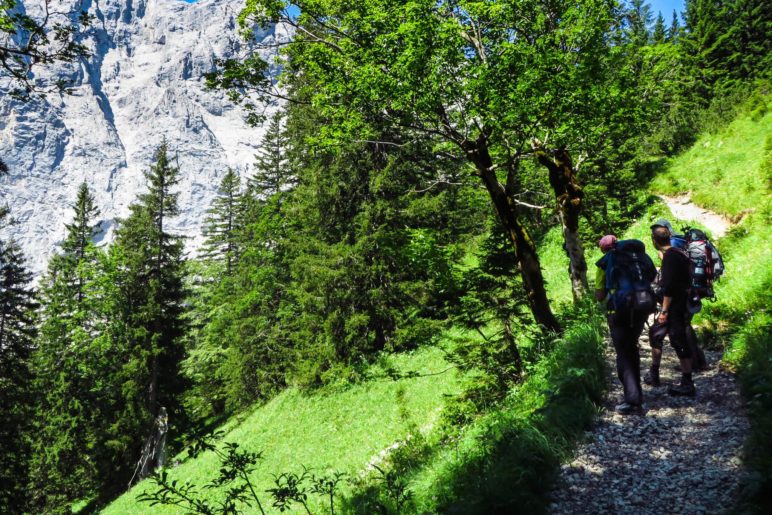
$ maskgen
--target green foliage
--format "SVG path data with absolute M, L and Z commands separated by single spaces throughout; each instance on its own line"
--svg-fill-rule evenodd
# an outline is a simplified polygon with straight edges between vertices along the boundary
M 115 243 L 110 247 L 110 280 L 114 286 L 110 300 L 108 335 L 110 349 L 116 356 L 115 371 L 110 378 L 110 387 L 116 391 L 110 444 L 120 457 L 115 460 L 111 487 L 117 487 L 132 477 L 131 466 L 139 459 L 145 437 L 153 429 L 156 417 L 164 407 L 169 415 L 172 434 L 180 434 L 186 425 L 184 413 L 180 409 L 180 396 L 186 385 L 180 373 L 180 365 L 183 355 L 182 337 L 186 328 L 182 317 L 185 295 L 183 281 L 184 264 L 182 239 L 169 233 L 167 227 L 168 221 L 178 213 L 177 196 L 173 189 L 179 180 L 179 170 L 171 165 L 168 154 L 168 145 L 164 140 L 156 151 L 155 162 L 145 174 L 149 191 L 138 196 L 138 201 L 130 206 L 131 215 L 120 223 Z M 154 462 L 136 472 L 141 475 L 147 473 L 146 467 L 154 467 Z
M 13 96 L 25 99 L 33 92 L 44 93 L 48 91 L 68 92 L 69 81 L 60 78 L 53 85 L 42 83 L 32 72 L 33 66 L 47 65 L 56 62 L 70 62 L 89 54 L 87 47 L 80 42 L 80 30 L 89 26 L 92 18 L 84 11 L 78 11 L 77 7 L 68 12 L 53 8 L 53 0 L 44 0 L 45 10 L 37 16 L 29 14 L 22 4 L 16 0 L 0 0 L 0 32 L 3 36 L 0 46 L 0 77 L 9 78 L 19 87 L 10 92 Z
M 243 219 L 245 207 L 245 200 L 241 189 L 239 176 L 233 169 L 228 169 L 222 180 L 218 189 L 218 195 L 213 201 L 212 205 L 207 211 L 207 217 L 204 222 L 203 235 L 206 239 L 202 251 L 203 257 L 223 266 L 225 275 L 230 276 L 239 256 L 239 229 L 238 225 Z
M 479 267 L 464 271 L 460 288 L 462 295 L 451 319 L 458 326 L 468 330 L 454 338 L 455 344 L 447 358 L 461 370 L 467 372 L 465 392 L 456 402 L 474 405 L 479 412 L 503 399 L 507 392 L 522 379 L 525 368 L 537 360 L 537 356 L 521 354 L 521 344 L 539 338 L 539 329 L 531 324 L 527 312 L 523 310 L 524 301 L 517 286 L 516 259 L 498 225 L 492 224 L 491 233 L 480 247 Z
M 687 2 L 685 11 L 686 31 L 682 39 L 685 50 L 691 61 L 695 83 L 694 91 L 697 96 L 709 100 L 712 94 L 733 87 L 738 82 L 760 77 L 769 77 L 771 48 L 769 34 L 772 27 L 772 15 L 762 0 L 736 0 L 725 2 L 716 2 L 708 0 L 691 0 Z
M 36 413 L 32 423 L 31 490 L 37 510 L 49 512 L 66 511 L 71 500 L 89 496 L 101 487 L 112 455 L 104 448 L 109 422 L 110 405 L 102 387 L 110 376 L 110 364 L 103 354 L 106 331 L 106 307 L 104 300 L 108 291 L 104 279 L 105 254 L 91 243 L 96 231 L 93 220 L 99 214 L 88 186 L 84 182 L 79 189 L 72 222 L 66 225 L 67 233 L 61 252 L 51 259 L 46 276 L 41 281 L 40 302 L 40 328 L 33 360 L 35 372 Z
M 34 403 L 32 392 L 32 374 L 30 356 L 33 349 L 36 330 L 34 316 L 35 306 L 33 292 L 29 287 L 32 277 L 30 272 L 26 270 L 21 250 L 16 243 L 0 239 L 0 476 L 4 479 L 0 484 L 0 511 L 4 513 L 24 513 L 29 501 L 29 493 L 27 486 L 29 464 L 28 459 L 30 449 L 29 432 Z
M 286 129 L 283 125 L 284 121 L 284 111 L 279 110 L 273 115 L 270 120 L 260 148 L 255 156 L 254 174 L 250 177 L 247 183 L 249 194 L 254 198 L 263 201 L 295 185 L 294 171 L 289 159 L 291 142 Z M 295 141 L 296 145 L 301 142 Z

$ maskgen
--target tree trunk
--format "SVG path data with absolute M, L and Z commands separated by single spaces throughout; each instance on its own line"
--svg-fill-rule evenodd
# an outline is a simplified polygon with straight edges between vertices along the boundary
M 580 215 L 582 206 L 583 190 L 576 177 L 569 153 L 565 149 L 550 151 L 545 150 L 538 140 L 533 140 L 532 145 L 539 163 L 546 167 L 549 172 L 549 180 L 555 196 L 558 215 L 561 223 L 564 242 L 564 249 L 569 258 L 569 272 L 574 300 L 578 302 L 588 291 L 587 268 L 582 244 L 578 232 Z
M 514 380 L 520 381 L 522 378 L 523 367 L 522 360 L 509 317 L 505 316 L 503 320 L 504 330 L 504 337 L 511 354 L 513 362 L 515 365 L 517 377 Z
M 164 466 L 166 454 L 166 443 L 168 428 L 168 415 L 165 407 L 160 407 L 158 411 L 158 415 L 153 418 L 153 423 L 142 450 L 140 458 L 137 464 L 133 475 L 129 482 L 129 489 L 135 482 L 135 478 L 138 482 L 149 476 L 155 471 Z
M 467 141 L 462 145 L 469 159 L 473 163 L 489 194 L 497 214 L 507 233 L 514 248 L 530 309 L 537 324 L 550 331 L 560 332 L 561 328 L 551 310 L 538 257 L 534 243 L 520 219 L 517 212 L 517 207 L 512 200 L 506 193 L 504 186 L 498 181 L 484 136 L 482 136 L 476 141 Z

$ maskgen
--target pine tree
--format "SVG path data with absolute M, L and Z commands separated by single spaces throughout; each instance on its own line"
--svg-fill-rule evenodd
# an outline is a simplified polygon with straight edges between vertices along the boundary
M 768 77 L 772 63 L 772 9 L 766 0 L 736 0 L 725 7 L 725 15 L 727 19 L 728 29 L 721 43 L 732 47 L 725 65 L 731 77 L 737 79 L 747 79 L 766 74 Z
M 102 455 L 104 429 L 110 417 L 102 412 L 104 400 L 97 386 L 106 379 L 99 342 L 105 331 L 104 294 L 101 269 L 103 254 L 92 242 L 97 228 L 93 223 L 99 212 L 87 184 L 83 183 L 79 188 L 72 223 L 66 224 L 67 232 L 61 253 L 53 257 L 41 285 L 41 311 L 40 333 L 33 359 L 36 374 L 35 391 L 37 396 L 31 472 L 31 486 L 37 511 L 50 512 L 63 509 L 70 501 L 88 496 L 96 489 L 109 468 L 100 466 L 109 460 Z
M 668 30 L 667 39 L 670 42 L 676 42 L 680 36 L 681 30 L 678 13 L 674 9 L 671 24 Z
M 35 334 L 34 313 L 35 304 L 32 290 L 28 286 L 33 276 L 25 267 L 21 249 L 13 242 L 0 241 L 0 478 L 0 513 L 24 513 L 29 495 L 28 486 L 29 432 L 33 401 L 31 393 L 32 377 L 30 358 Z
M 289 144 L 289 139 L 282 125 L 284 116 L 282 111 L 278 111 L 271 118 L 267 131 L 264 136 L 260 150 L 256 156 L 254 175 L 249 179 L 247 184 L 250 194 L 259 200 L 263 201 L 295 183 L 287 155 L 287 151 Z
M 630 42 L 637 47 L 643 46 L 647 44 L 650 38 L 649 30 L 648 28 L 651 22 L 652 15 L 650 6 L 643 0 L 632 0 L 626 14 L 626 18 L 628 27 L 627 31 Z
M 231 275 L 239 254 L 238 233 L 244 207 L 243 196 L 240 190 L 240 176 L 233 170 L 229 168 L 218 189 L 218 195 L 207 212 L 208 216 L 205 222 L 203 233 L 206 239 L 202 254 L 206 258 L 224 264 L 225 274 L 229 276 Z
M 686 31 L 682 39 L 686 53 L 691 59 L 692 66 L 690 73 L 695 79 L 694 95 L 706 105 L 711 97 L 714 85 L 726 75 L 722 63 L 728 56 L 731 50 L 722 41 L 728 29 L 721 3 L 710 0 L 687 0 L 684 13 Z
M 666 42 L 667 38 L 667 30 L 665 26 L 665 22 L 661 12 L 657 16 L 652 33 L 652 43 L 657 44 L 662 44 Z
M 183 239 L 168 232 L 168 222 L 178 214 L 177 193 L 172 191 L 179 181 L 179 169 L 171 164 L 168 154 L 168 145 L 164 139 L 155 155 L 155 163 L 145 175 L 149 188 L 130 208 L 130 216 L 123 221 L 111 251 L 111 258 L 115 261 L 117 297 L 114 301 L 116 311 L 112 329 L 118 348 L 125 349 L 127 362 L 122 367 L 122 383 L 123 406 L 116 426 L 127 441 L 129 455 L 141 461 L 128 476 L 137 479 L 147 476 L 162 460 L 161 452 L 167 415 L 173 425 L 179 429 L 183 424 L 179 395 L 185 389 L 179 368 L 183 355 L 182 337 L 184 333 L 183 312 L 184 291 L 183 282 Z

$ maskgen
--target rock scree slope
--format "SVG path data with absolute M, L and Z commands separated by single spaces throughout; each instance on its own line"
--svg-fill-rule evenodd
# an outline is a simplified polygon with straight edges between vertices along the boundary
M 52 94 L 23 103 L 6 95 L 12 85 L 0 82 L 0 155 L 10 168 L 10 176 L 0 178 L 0 204 L 8 204 L 19 223 L 8 230 L 23 247 L 33 271 L 39 274 L 63 237 L 78 185 L 85 180 L 92 188 L 101 211 L 101 241 L 110 241 L 118 217 L 127 215 L 130 202 L 146 188 L 142 174 L 149 167 L 154 152 L 164 136 L 168 139 L 171 152 L 181 168 L 180 216 L 173 220 L 171 230 L 190 237 L 189 248 L 195 248 L 200 226 L 221 179 L 229 166 L 243 172 L 252 162 L 264 131 L 248 127 L 244 121 L 243 110 L 229 102 L 222 92 L 205 90 L 203 74 L 213 70 L 215 59 L 236 56 L 248 46 L 236 32 L 236 18 L 244 3 L 240 0 L 199 0 L 190 4 L 182 0 L 86 0 L 79 5 L 95 17 L 82 38 L 91 55 L 78 61 L 34 69 L 43 85 L 61 77 L 72 81 L 72 95 Z M 269 44 L 292 37 L 286 27 L 277 26 L 258 34 L 258 39 Z M 28 12 L 35 14 L 42 0 L 18 0 Z M 77 0 L 60 0 L 63 7 L 77 6 Z M 266 106 L 267 115 L 277 106 Z

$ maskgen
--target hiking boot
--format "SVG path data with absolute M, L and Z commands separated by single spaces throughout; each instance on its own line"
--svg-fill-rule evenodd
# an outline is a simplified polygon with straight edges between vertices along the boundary
M 648 369 L 650 370 L 644 375 L 643 381 L 644 383 L 653 387 L 657 387 L 661 386 L 659 374 L 659 370 Z
M 681 396 L 696 397 L 696 389 L 693 383 L 683 383 L 676 385 L 671 385 L 668 389 L 668 394 L 672 396 Z
M 626 415 L 642 415 L 643 413 L 642 407 L 639 405 L 635 405 L 625 402 L 622 403 L 615 406 L 615 412 L 619 414 Z

